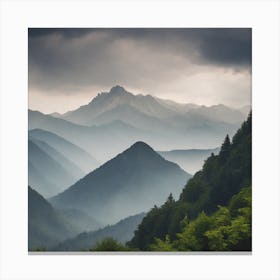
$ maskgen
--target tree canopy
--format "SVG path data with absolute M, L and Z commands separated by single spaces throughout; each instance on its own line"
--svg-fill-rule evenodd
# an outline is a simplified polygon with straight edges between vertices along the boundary
M 241 207 L 244 199 L 250 201 L 248 194 L 246 195 L 241 191 L 251 185 L 252 181 L 251 176 L 251 160 L 252 156 L 251 147 L 252 114 L 250 113 L 247 119 L 233 137 L 231 142 L 227 134 L 221 148 L 220 153 L 216 156 L 212 154 L 205 162 L 201 171 L 198 171 L 187 183 L 177 201 L 169 197 L 165 203 L 159 207 L 155 207 L 149 211 L 136 231 L 133 238 L 128 244 L 131 248 L 143 250 L 168 250 L 172 249 L 177 250 L 231 250 L 249 248 L 250 232 L 250 208 L 248 204 L 244 207 Z M 235 195 L 239 194 L 244 198 L 238 199 Z M 242 246 L 238 240 L 245 242 Z

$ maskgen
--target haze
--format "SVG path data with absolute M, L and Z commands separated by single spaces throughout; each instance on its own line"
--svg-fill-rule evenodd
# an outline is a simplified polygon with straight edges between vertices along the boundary
M 134 93 L 148 94 L 182 103 L 193 103 L 206 105 L 223 104 L 238 108 L 251 103 L 251 29 L 242 28 L 228 29 L 198 29 L 189 28 L 183 29 L 136 29 L 132 28 L 114 29 L 64 29 L 30 28 L 29 33 L 29 108 L 46 113 L 58 112 L 63 113 L 77 108 L 82 105 L 86 104 L 100 92 L 107 91 L 114 85 L 119 84 Z

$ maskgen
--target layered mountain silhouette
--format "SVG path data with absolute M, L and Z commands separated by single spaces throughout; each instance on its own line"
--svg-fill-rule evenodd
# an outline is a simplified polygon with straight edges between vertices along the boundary
M 32 136 L 49 143 L 50 138 L 42 137 L 41 135 L 43 130 L 59 137 L 83 149 L 93 158 L 97 158 L 99 162 L 103 163 L 115 156 L 120 152 L 126 149 L 138 140 L 145 139 L 159 141 L 161 138 L 152 132 L 144 131 L 120 120 L 113 121 L 100 126 L 91 126 L 91 127 L 79 125 L 35 111 L 29 110 L 29 130 Z M 85 157 L 84 163 L 87 170 L 93 170 L 98 165 L 96 160 L 92 164 L 88 165 Z M 53 141 L 49 145 L 54 145 Z M 63 148 L 63 144 L 59 146 Z
M 130 106 L 140 112 L 150 116 L 166 117 L 170 116 L 174 114 L 171 110 L 160 105 L 160 104 L 156 99 L 149 95 L 146 96 L 142 95 L 134 95 L 126 90 L 120 86 L 116 86 L 111 88 L 111 89 L 108 93 L 104 92 L 99 94 L 88 104 L 77 109 L 77 110 L 69 112 L 63 115 L 64 119 L 75 123 L 89 126 L 94 124 L 95 117 L 113 109 L 119 106 L 126 105 Z
M 75 178 L 80 178 L 87 173 L 93 170 L 100 165 L 98 161 L 83 149 L 67 140 L 66 139 L 48 131 L 40 129 L 34 129 L 29 131 L 29 138 L 58 161 L 73 174 L 75 174 Z M 55 149 L 55 153 L 50 150 Z M 60 155 L 59 157 L 58 152 Z
M 202 169 L 193 176 L 188 182 L 184 188 L 177 201 L 169 197 L 165 204 L 160 207 L 155 207 L 147 214 L 138 228 L 130 244 L 133 248 L 137 248 L 141 250 L 148 250 L 151 244 L 155 242 L 155 238 L 159 238 L 168 242 L 166 239 L 167 234 L 172 241 L 181 238 L 185 238 L 188 244 L 197 244 L 191 249 L 196 251 L 217 250 L 218 247 L 210 248 L 208 243 L 215 242 L 219 245 L 229 243 L 229 248 L 239 248 L 236 250 L 251 251 L 251 246 L 250 219 L 245 219 L 245 212 L 242 213 L 238 208 L 242 208 L 247 202 L 247 206 L 251 204 L 250 197 L 252 181 L 252 115 L 250 113 L 247 119 L 238 130 L 231 140 L 226 136 L 218 154 L 208 157 Z M 216 217 L 215 221 L 219 227 L 219 231 L 214 231 L 210 239 L 208 234 L 200 234 L 212 226 L 211 222 L 208 226 L 204 218 L 201 219 L 197 228 L 193 227 L 192 221 L 206 214 L 208 215 L 212 214 L 223 206 L 228 206 L 230 205 L 235 207 L 235 214 L 243 215 L 237 227 L 237 221 L 233 222 L 233 225 L 229 232 L 225 230 L 233 217 L 227 217 L 224 211 L 220 217 Z M 235 196 L 240 194 L 244 190 L 248 194 L 237 202 Z M 189 226 L 191 230 L 186 234 L 182 234 L 182 225 Z M 177 250 L 182 251 L 190 249 L 186 246 L 178 246 Z M 247 208 L 247 214 L 251 212 L 251 208 Z M 247 235 L 244 233 L 247 229 Z
M 43 141 L 35 139 L 36 138 L 29 137 L 30 140 L 43 151 L 46 153 L 57 162 L 62 166 L 63 166 L 66 171 L 70 174 L 71 174 L 73 178 L 78 179 L 85 175 L 84 171 L 75 163 L 66 157 L 60 152 L 59 151 Z
M 62 212 L 56 209 L 48 202 L 40 194 L 30 187 L 28 187 L 28 247 L 30 252 L 38 249 L 42 250 L 54 245 L 63 240 L 74 236 L 85 229 L 84 225 L 87 224 L 91 225 L 90 229 L 98 228 L 100 226 L 97 222 L 80 211 L 75 211 L 75 215 L 72 214 L 74 210 Z
M 67 171 L 61 164 L 51 157 L 36 144 L 30 140 L 28 142 L 28 154 L 29 152 L 28 163 L 29 164 L 28 173 L 29 185 L 33 186 L 39 192 L 46 197 L 52 196 L 65 189 L 70 184 L 72 184 L 76 181 L 72 174 Z
M 171 192 L 176 198 L 183 187 L 191 176 L 180 168 L 177 164 L 167 161 L 158 154 L 147 144 L 139 141 L 123 152 L 97 169 L 90 173 L 60 194 L 50 199 L 50 201 L 56 208 L 74 208 L 79 209 L 98 219 L 104 223 L 114 223 L 123 218 L 132 215 L 148 210 L 155 204 L 161 204 Z
M 199 116 L 218 121 L 222 120 L 220 115 L 224 116 L 223 120 L 230 123 L 234 123 L 243 121 L 244 117 L 240 111 L 232 109 L 221 104 L 219 105 L 209 107 L 190 104 L 180 104 L 148 95 L 141 95 L 143 94 L 134 95 L 118 85 L 113 87 L 112 87 L 110 91 L 101 93 L 94 98 L 89 104 L 82 106 L 76 110 L 68 112 L 63 115 L 64 119 L 78 124 L 91 126 L 91 125 L 96 124 L 95 118 L 99 115 L 99 124 L 101 115 L 107 112 L 111 112 L 121 106 L 129 108 L 133 108 L 140 113 L 145 115 L 162 119 L 163 118 L 168 118 L 179 114 L 183 115 L 188 112 L 191 115 Z
M 220 151 L 219 147 L 214 149 L 198 149 L 182 150 L 160 151 L 158 151 L 159 154 L 167 160 L 177 163 L 180 167 L 186 171 L 191 172 L 189 173 L 194 174 L 202 168 L 205 160 L 212 154 L 210 153 L 216 154 Z
M 54 251 L 86 251 L 94 247 L 96 243 L 106 238 L 113 238 L 118 241 L 124 244 L 132 238 L 135 230 L 137 229 L 137 227 L 141 222 L 145 215 L 145 213 L 141 213 L 136 215 L 125 218 L 113 225 L 109 225 L 101 229 L 94 231 L 81 233 L 73 238 L 65 240 L 49 250 Z
M 28 170 L 29 174 L 29 184 L 36 190 L 46 197 L 49 197 L 55 195 L 64 190 L 88 173 L 96 168 L 99 164 L 95 159 L 82 149 L 63 138 L 53 133 L 39 129 L 35 129 L 30 131 L 29 132 L 29 156 L 28 160 L 29 168 Z
M 108 91 L 100 93 L 87 104 L 75 110 L 64 113 L 44 114 L 38 111 L 29 110 L 28 157 L 29 195 L 29 250 L 45 249 L 57 251 L 72 250 L 88 250 L 104 238 L 111 237 L 123 243 L 131 239 L 130 247 L 147 250 L 154 241 L 154 237 L 160 237 L 164 242 L 167 233 L 173 241 L 181 230 L 182 220 L 187 212 L 188 220 L 194 220 L 202 210 L 209 214 L 217 210 L 217 205 L 226 205 L 234 194 L 251 184 L 251 164 L 250 157 L 251 133 L 250 118 L 235 135 L 230 144 L 230 138 L 240 126 L 248 113 L 250 106 L 235 109 L 224 105 L 206 106 L 188 103 L 182 104 L 143 94 L 135 95 L 119 85 Z M 218 146 L 225 139 L 221 148 L 211 149 Z
M 194 104 L 180 104 L 169 100 L 165 100 L 148 95 L 139 94 L 135 95 L 127 91 L 122 86 L 115 86 L 108 92 L 103 92 L 96 96 L 89 104 L 82 106 L 76 110 L 61 114 L 46 115 L 39 112 L 29 110 L 29 130 L 37 128 L 54 133 L 80 147 L 89 153 L 101 163 L 104 163 L 132 145 L 137 141 L 142 141 L 148 143 L 156 149 L 162 151 L 178 149 L 179 146 L 182 149 L 197 149 L 214 147 L 218 146 L 226 134 L 233 135 L 245 118 L 245 112 L 248 108 L 233 109 L 221 104 L 207 107 Z

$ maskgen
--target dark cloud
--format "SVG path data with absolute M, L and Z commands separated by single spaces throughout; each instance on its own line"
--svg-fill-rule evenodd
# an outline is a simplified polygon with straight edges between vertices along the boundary
M 44 92 L 49 95 L 61 93 L 66 94 L 77 94 L 93 87 L 98 88 L 107 88 L 117 84 L 121 84 L 129 88 L 143 90 L 144 92 L 151 91 L 163 92 L 167 88 L 174 86 L 193 75 L 207 72 L 212 73 L 218 69 L 224 69 L 224 71 L 251 72 L 251 29 L 247 28 L 96 28 L 29 28 L 29 89 Z
M 128 38 L 134 40 L 147 40 L 167 44 L 174 48 L 174 44 L 176 47 L 176 41 L 185 44 L 192 42 L 200 53 L 202 57 L 214 63 L 241 65 L 251 65 L 251 28 L 193 28 L 189 29 L 181 28 L 127 28 L 100 28 L 96 29 L 92 28 L 29 28 L 29 37 L 32 42 L 32 38 L 48 36 L 49 35 L 60 35 L 65 38 L 79 38 L 91 33 L 101 32 L 109 34 L 112 38 L 119 39 Z
M 209 61 L 214 63 L 218 63 L 228 65 L 239 65 L 251 67 L 252 48 L 251 47 L 251 29 L 243 28 L 241 29 L 220 29 L 200 30 L 200 35 L 198 35 L 200 43 L 199 47 L 201 52 L 202 56 Z
M 33 38 L 51 35 L 52 34 L 59 34 L 65 37 L 70 37 L 68 38 L 75 37 L 80 37 L 88 33 L 92 32 L 92 29 L 90 28 L 29 28 L 28 30 L 28 34 L 30 39 Z

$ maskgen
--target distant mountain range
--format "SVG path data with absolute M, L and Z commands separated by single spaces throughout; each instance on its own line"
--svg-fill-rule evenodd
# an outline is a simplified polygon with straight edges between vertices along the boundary
M 178 200 L 169 197 L 165 204 L 159 207 L 154 207 L 144 218 L 138 228 L 133 238 L 129 243 L 131 248 L 143 250 L 151 250 L 151 245 L 157 243 L 155 250 L 182 251 L 252 251 L 251 238 L 251 213 L 252 159 L 252 115 L 250 114 L 247 119 L 241 126 L 231 140 L 226 136 L 218 154 L 209 156 L 206 160 L 203 168 L 190 179 L 184 188 Z M 213 215 L 211 220 L 205 215 Z
M 67 171 L 61 164 L 51 157 L 36 144 L 30 140 L 28 142 L 28 151 L 29 155 L 28 162 L 29 165 L 28 172 L 29 185 L 33 186 L 36 190 L 46 197 L 49 197 L 63 190 L 76 181 L 72 174 Z
M 170 227 L 176 234 L 185 208 L 190 209 L 188 214 L 197 213 L 204 207 L 216 207 L 220 196 L 227 195 L 235 188 L 235 181 L 228 179 L 226 171 L 216 187 L 214 183 L 220 173 L 212 174 L 218 165 L 224 171 L 220 148 L 213 148 L 221 145 L 227 134 L 231 136 L 238 130 L 232 145 L 237 141 L 242 129 L 238 129 L 249 113 L 250 106 L 234 109 L 221 104 L 207 107 L 195 104 L 182 104 L 142 94 L 135 95 L 116 85 L 108 92 L 99 93 L 89 104 L 63 114 L 44 114 L 38 111 L 29 110 L 28 159 L 29 202 L 28 206 L 29 250 L 43 249 L 64 250 L 88 250 L 105 237 L 112 237 L 123 243 L 131 239 L 144 215 L 139 213 L 148 212 L 149 219 L 155 221 L 155 225 L 147 225 L 145 218 L 145 229 L 150 227 L 154 233 L 141 231 L 141 242 L 145 242 L 145 235 L 151 235 L 151 240 L 156 236 L 155 231 L 166 234 L 158 237 L 164 238 Z M 232 155 L 235 159 L 236 171 L 232 176 L 242 176 L 239 159 L 248 153 L 249 144 L 237 150 L 233 147 Z M 188 198 L 177 212 L 175 200 L 180 201 L 185 192 L 190 192 Z M 208 176 L 212 181 L 215 194 L 207 190 Z M 174 206 L 172 217 L 168 215 L 169 204 Z M 200 200 L 195 204 L 191 203 L 198 195 Z M 205 173 L 205 182 L 198 180 Z M 168 220 L 176 221 L 165 227 Z M 203 166 L 206 158 L 209 165 Z M 156 218 L 152 213 L 160 213 Z M 223 180 L 228 180 L 224 187 Z M 143 248 L 138 243 L 136 248 Z M 156 224 L 163 225 L 160 229 Z M 202 168 L 203 172 L 196 172 Z M 165 216 L 161 216 L 161 210 Z
M 212 154 L 210 153 L 216 154 L 219 152 L 220 148 L 217 148 L 213 149 L 198 149 L 182 150 L 160 151 L 158 151 L 159 154 L 167 160 L 177 163 L 180 167 L 186 171 L 191 172 L 189 173 L 194 174 L 202 168 L 205 160 Z
M 61 137 L 54 133 L 40 129 L 34 129 L 29 131 L 29 137 L 32 141 L 36 143 L 44 150 L 51 153 L 49 154 L 61 163 L 70 170 L 72 174 L 75 174 L 75 177 L 80 178 L 87 173 L 93 170 L 100 165 L 99 162 L 84 150 L 76 145 Z M 50 151 L 50 147 L 55 150 L 55 153 Z M 60 157 L 56 154 L 60 153 L 64 158 Z
M 28 160 L 29 168 L 28 170 L 29 174 L 29 185 L 31 186 L 41 194 L 47 198 L 56 194 L 64 190 L 88 173 L 93 170 L 99 165 L 97 161 L 86 152 L 80 148 L 66 140 L 50 132 L 38 129 L 29 131 L 29 139 L 28 143 L 29 151 L 29 156 Z
M 40 250 L 46 249 L 46 247 L 50 247 L 65 239 L 72 237 L 85 230 L 85 225 L 92 230 L 101 227 L 100 224 L 80 211 L 75 210 L 63 211 L 63 212 L 56 209 L 37 192 L 28 186 L 28 245 L 29 251 Z
M 218 105 L 207 107 L 194 104 L 180 104 L 172 101 L 156 98 L 150 95 L 134 95 L 126 91 L 123 87 L 115 86 L 108 92 L 101 93 L 93 99 L 90 103 L 79 108 L 61 115 L 57 113 L 50 115 L 46 115 L 39 112 L 29 110 L 29 130 L 37 128 L 52 132 L 78 146 L 85 150 L 100 162 L 103 163 L 112 158 L 130 146 L 137 141 L 142 141 L 148 143 L 157 150 L 161 151 L 179 149 L 199 149 L 219 146 L 223 140 L 226 134 L 232 135 L 237 129 L 245 118 L 250 109 L 249 107 L 244 107 L 239 109 L 233 109 L 223 105 Z
M 105 116 L 109 120 L 108 114 L 104 115 L 105 112 L 112 114 L 113 111 L 120 107 L 126 108 L 133 108 L 134 110 L 147 116 L 163 119 L 167 119 L 179 115 L 184 115 L 187 113 L 193 117 L 199 117 L 219 121 L 223 120 L 223 121 L 231 123 L 238 123 L 243 121 L 245 117 L 242 112 L 230 108 L 223 105 L 217 105 L 209 107 L 190 104 L 181 104 L 158 98 L 156 98 L 150 95 L 134 95 L 120 86 L 115 86 L 108 92 L 104 92 L 97 95 L 89 104 L 82 106 L 76 110 L 65 113 L 61 117 L 69 121 L 82 125 L 92 126 L 94 124 L 101 123 Z M 111 121 L 114 120 L 114 116 L 111 116 Z M 98 121 L 95 120 L 99 116 Z
M 136 215 L 125 218 L 113 225 L 109 225 L 101 229 L 94 231 L 81 233 L 73 238 L 68 239 L 62 242 L 50 249 L 50 251 L 87 251 L 92 248 L 93 248 L 96 243 L 106 238 L 110 237 L 124 244 L 132 238 L 135 230 L 137 229 L 137 227 L 141 222 L 145 215 L 145 213 L 141 213 Z
M 171 192 L 176 198 L 188 180 L 191 176 L 174 163 L 167 161 L 158 154 L 149 146 L 142 142 L 137 142 L 128 149 L 89 174 L 84 177 L 62 193 L 50 199 L 50 201 L 56 208 L 72 208 L 79 209 L 85 212 L 106 224 L 109 223 L 114 223 L 122 218 L 149 210 L 153 205 L 162 203 Z

